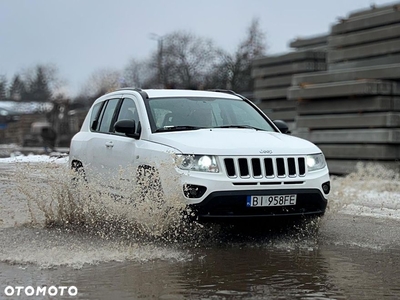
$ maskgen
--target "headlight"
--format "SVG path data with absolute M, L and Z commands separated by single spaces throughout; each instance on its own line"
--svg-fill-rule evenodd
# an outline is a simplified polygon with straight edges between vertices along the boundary
M 313 171 L 321 169 L 325 167 L 326 166 L 326 162 L 323 154 L 321 153 L 319 154 L 307 155 L 306 161 L 307 163 L 308 169 L 309 171 Z
M 206 172 L 218 173 L 219 171 L 218 165 L 215 156 L 201 155 L 177 155 L 177 157 L 176 162 L 178 167 L 183 170 L 201 171 Z

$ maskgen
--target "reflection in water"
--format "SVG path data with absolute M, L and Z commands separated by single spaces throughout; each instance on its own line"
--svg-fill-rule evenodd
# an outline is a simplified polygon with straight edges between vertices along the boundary
M 0 298 L 4 296 L 4 288 L 8 285 L 76 285 L 81 299 L 349 299 L 395 299 L 400 297 L 400 243 L 398 210 L 400 190 L 397 174 L 365 168 L 346 178 L 334 178 L 332 200 L 327 214 L 318 223 L 292 229 L 276 230 L 255 233 L 251 228 L 246 230 L 216 226 L 187 225 L 178 222 L 182 206 L 171 200 L 162 212 L 149 201 L 134 211 L 131 204 L 116 200 L 113 195 L 100 194 L 86 184 L 78 188 L 79 194 L 70 194 L 70 176 L 62 165 L 25 165 L 1 167 L 0 186 L 2 193 L 0 205 L 0 235 Z M 384 195 L 384 200 L 373 196 L 377 194 Z M 78 202 L 90 198 L 90 204 Z M 150 219 L 154 212 L 157 216 L 156 221 Z
M 100 239 L 76 237 L 76 233 L 60 234 L 68 243 L 52 248 L 54 259 L 63 260 L 62 256 L 69 250 L 73 254 L 66 257 L 65 261 L 73 260 L 72 256 L 76 255 L 88 261 L 77 269 L 61 266 L 40 270 L 36 265 L 22 264 L 13 265 L 1 263 L 0 283 L 10 282 L 13 278 L 23 283 L 38 282 L 49 284 L 59 284 L 67 282 L 76 285 L 83 299 L 184 299 L 267 299 L 385 299 L 396 299 L 400 292 L 399 251 L 377 251 L 369 249 L 336 246 L 322 243 L 315 246 L 314 241 L 292 242 L 287 236 L 275 237 L 272 242 L 260 241 L 249 243 L 234 242 L 222 245 L 215 241 L 213 246 L 181 249 L 180 245 L 143 245 L 130 249 L 125 245 Z M 33 250 L 42 250 L 45 245 L 38 246 L 24 242 L 24 246 L 34 246 Z M 47 237 L 53 238 L 52 232 L 48 232 L 39 238 L 41 242 Z M 94 256 L 99 262 L 84 256 Z M 69 242 L 75 243 L 72 247 L 67 246 Z

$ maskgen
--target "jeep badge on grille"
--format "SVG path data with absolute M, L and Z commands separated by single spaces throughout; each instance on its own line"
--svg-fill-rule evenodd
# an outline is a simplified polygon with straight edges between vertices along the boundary
M 261 149 L 260 152 L 262 154 L 272 154 L 272 150 L 267 150 Z

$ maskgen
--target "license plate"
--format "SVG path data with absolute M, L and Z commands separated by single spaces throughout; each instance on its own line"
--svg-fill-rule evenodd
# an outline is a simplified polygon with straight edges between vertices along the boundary
M 296 200 L 297 196 L 296 194 L 292 194 L 290 195 L 279 195 L 257 196 L 247 196 L 247 207 L 268 207 L 285 206 L 296 205 Z

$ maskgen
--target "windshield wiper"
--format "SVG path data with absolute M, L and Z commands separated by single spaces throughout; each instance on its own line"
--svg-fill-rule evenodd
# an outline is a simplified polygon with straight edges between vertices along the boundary
M 250 129 L 261 130 L 265 130 L 260 128 L 259 128 L 248 125 L 222 125 L 224 126 L 219 126 L 214 128 L 239 128 Z
M 180 125 L 178 126 L 165 126 L 162 128 L 157 129 L 155 132 L 175 131 L 193 130 L 201 129 L 205 127 L 191 126 L 184 125 Z

